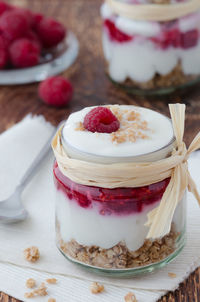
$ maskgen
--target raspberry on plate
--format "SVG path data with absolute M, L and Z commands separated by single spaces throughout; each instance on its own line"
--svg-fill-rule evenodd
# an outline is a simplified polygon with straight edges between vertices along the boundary
M 0 29 L 6 37 L 12 41 L 16 39 L 20 38 L 28 31 L 29 27 L 29 25 L 27 19 L 24 15 L 19 12 L 14 10 L 12 10 L 5 12 L 0 18 Z
M 46 104 L 59 107 L 65 106 L 71 99 L 73 94 L 73 88 L 71 84 L 68 80 L 61 76 L 52 76 L 40 83 L 39 88 L 39 95 L 40 97 Z
M 14 66 L 20 68 L 25 67 L 29 67 L 37 65 L 39 62 L 40 51 L 40 47 L 34 42 L 33 42 L 26 38 L 22 38 L 13 42 L 10 47 L 9 50 L 11 61 Z
M 0 16 L 6 11 L 12 8 L 11 7 L 11 6 L 4 2 L 5 1 L 0 1 Z
M 2 69 L 7 65 L 8 61 L 8 54 L 5 48 L 0 47 L 0 69 Z
M 44 18 L 44 16 L 43 15 L 39 13 L 35 13 L 34 15 L 33 13 L 32 19 L 33 17 L 32 24 L 32 29 L 36 31 L 37 31 L 37 28 L 39 24 Z
M 60 43 L 64 38 L 66 34 L 66 30 L 64 26 L 62 24 L 51 18 L 44 18 L 44 19 L 40 21 L 37 27 L 37 32 L 40 39 L 44 47 L 47 48 L 53 47 Z
M 110 133 L 114 132 L 118 130 L 120 126 L 120 123 L 116 116 L 111 112 L 111 110 L 105 107 L 96 107 L 87 113 L 84 119 L 83 126 L 84 124 L 85 129 L 86 129 L 91 132 Z

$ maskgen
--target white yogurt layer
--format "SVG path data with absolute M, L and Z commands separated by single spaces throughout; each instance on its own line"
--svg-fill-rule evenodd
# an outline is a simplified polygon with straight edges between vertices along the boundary
M 180 62 L 182 66 L 183 73 L 186 75 L 200 75 L 200 42 L 197 46 L 187 49 L 175 48 L 171 48 L 164 50 L 155 47 L 155 44 L 149 40 L 145 40 L 141 41 L 138 37 L 131 41 L 124 43 L 116 43 L 110 40 L 109 36 L 106 30 L 104 30 L 103 37 L 103 48 L 105 57 L 109 64 L 109 74 L 112 79 L 117 82 L 124 82 L 128 78 L 134 81 L 143 83 L 153 79 L 157 72 L 158 73 L 164 76 L 171 72 L 176 66 Z
M 144 224 L 147 220 L 147 213 L 155 207 L 158 203 L 147 207 L 140 213 L 123 216 L 106 216 L 100 215 L 96 209 L 81 208 L 75 201 L 70 201 L 62 191 L 57 191 L 57 204 L 56 206 L 57 218 L 60 225 L 61 238 L 66 242 L 75 239 L 79 244 L 88 246 L 95 245 L 102 248 L 107 249 L 111 248 L 120 242 L 124 242 L 130 251 L 135 251 L 143 245 L 148 231 L 148 229 Z M 176 210 L 173 221 L 178 230 L 183 230 L 184 222 L 185 198 L 180 203 Z
M 152 110 L 141 107 L 124 105 L 114 105 L 115 108 L 119 108 L 123 110 L 133 111 L 140 113 L 141 119 L 142 121 L 146 121 L 148 129 L 142 132 L 149 137 L 144 139 L 139 138 L 134 142 L 127 140 L 122 143 L 116 143 L 112 141 L 111 134 L 105 133 L 95 133 L 88 131 L 83 131 L 77 130 L 78 123 L 83 122 L 85 116 L 93 107 L 87 107 L 70 115 L 63 129 L 63 136 L 64 140 L 67 144 L 80 152 L 101 156 L 110 157 L 128 157 L 142 155 L 161 149 L 170 143 L 173 138 L 173 130 L 171 121 L 161 114 Z M 123 119 L 126 121 L 126 114 Z M 162 154 L 162 158 L 166 156 Z

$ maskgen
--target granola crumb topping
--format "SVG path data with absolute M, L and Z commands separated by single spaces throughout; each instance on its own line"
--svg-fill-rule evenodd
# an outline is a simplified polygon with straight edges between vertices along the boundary
M 131 292 L 129 292 L 124 298 L 125 302 L 137 302 L 137 300 L 135 294 Z
M 49 297 L 48 302 L 56 302 L 56 299 L 52 298 L 50 298 Z
M 56 284 L 57 283 L 57 279 L 55 278 L 48 278 L 50 279 L 46 279 L 46 282 L 49 284 Z
M 175 273 L 169 272 L 168 275 L 170 278 L 176 278 L 177 275 Z
M 127 110 L 122 109 L 118 106 L 114 105 L 110 106 L 108 106 L 108 107 L 118 119 L 120 123 L 120 128 L 116 131 L 112 133 L 111 134 L 111 138 L 112 142 L 119 144 L 127 141 L 131 142 L 135 142 L 139 139 L 148 139 L 148 136 L 143 132 L 148 130 L 148 125 L 147 121 L 141 119 L 141 117 L 140 113 L 133 110 Z
M 79 122 L 76 128 L 74 129 L 77 131 L 85 131 L 86 130 L 82 122 Z
M 39 261 L 40 256 L 39 249 L 37 247 L 33 246 L 32 247 L 26 248 L 24 251 L 24 255 L 26 260 L 30 262 L 34 262 L 33 263 L 37 261 L 38 259 Z
M 104 291 L 104 286 L 99 284 L 100 283 L 94 282 L 93 282 L 90 287 L 90 289 L 91 293 L 96 294 L 100 293 Z
M 26 287 L 29 288 L 34 288 L 36 285 L 36 281 L 32 278 L 28 278 L 30 279 L 27 279 L 26 283 Z

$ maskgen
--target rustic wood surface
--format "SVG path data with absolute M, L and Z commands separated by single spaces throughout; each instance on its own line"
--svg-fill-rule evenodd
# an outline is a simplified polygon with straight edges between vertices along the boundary
M 75 91 L 73 101 L 65 108 L 59 109 L 48 107 L 41 102 L 37 95 L 37 84 L 18 86 L 5 86 L 0 88 L 0 132 L 4 131 L 20 120 L 29 113 L 44 115 L 46 119 L 55 125 L 67 116 L 70 112 L 75 111 L 85 106 L 109 103 L 132 104 L 136 104 L 158 110 L 163 113 L 168 114 L 168 108 L 167 104 L 170 102 L 184 102 L 187 106 L 186 125 L 185 140 L 188 145 L 192 138 L 197 132 L 200 125 L 199 121 L 200 115 L 200 85 L 187 92 L 169 97 L 155 98 L 148 99 L 143 97 L 135 97 L 126 94 L 112 85 L 107 78 L 104 71 L 104 65 L 101 44 L 101 20 L 99 16 L 99 8 L 102 0 L 11 0 L 7 2 L 26 7 L 29 7 L 34 10 L 42 12 L 50 16 L 56 16 L 58 20 L 62 21 L 66 26 L 74 31 L 79 39 L 80 43 L 80 53 L 77 61 L 70 70 L 64 74 L 70 79 L 74 85 Z M 179 301 L 196 302 L 200 301 L 200 269 L 197 269 L 176 291 L 165 296 L 159 301 L 172 302 Z M 0 302 L 18 302 L 14 299 L 3 293 L 0 293 Z

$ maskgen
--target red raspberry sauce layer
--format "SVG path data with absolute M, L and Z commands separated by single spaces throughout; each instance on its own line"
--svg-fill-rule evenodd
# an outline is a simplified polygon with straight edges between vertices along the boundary
M 55 184 L 57 189 L 60 190 L 66 194 L 67 198 L 72 201 L 76 201 L 78 205 L 84 208 L 90 208 L 98 206 L 99 213 L 102 215 L 126 215 L 134 213 L 141 213 L 146 205 L 152 205 L 157 202 L 160 201 L 167 186 L 169 182 L 169 178 L 157 183 L 147 186 L 136 188 L 124 188 L 108 189 L 104 188 L 87 186 L 75 183 L 61 173 L 57 164 L 55 161 L 54 168 L 54 178 Z
M 163 25 L 163 27 L 162 31 L 160 35 L 156 37 L 146 37 L 146 39 L 151 40 L 158 47 L 164 50 L 170 48 L 170 47 L 177 48 L 188 49 L 194 47 L 198 44 L 200 34 L 198 30 L 197 29 L 193 29 L 183 33 L 178 29 L 176 22 L 174 23 L 171 21 Z M 135 40 L 133 39 L 139 35 L 131 35 L 133 36 L 128 35 L 117 28 L 114 22 L 108 19 L 104 19 L 104 26 L 107 30 L 110 38 L 113 41 L 120 43 L 124 43 L 133 40 Z

